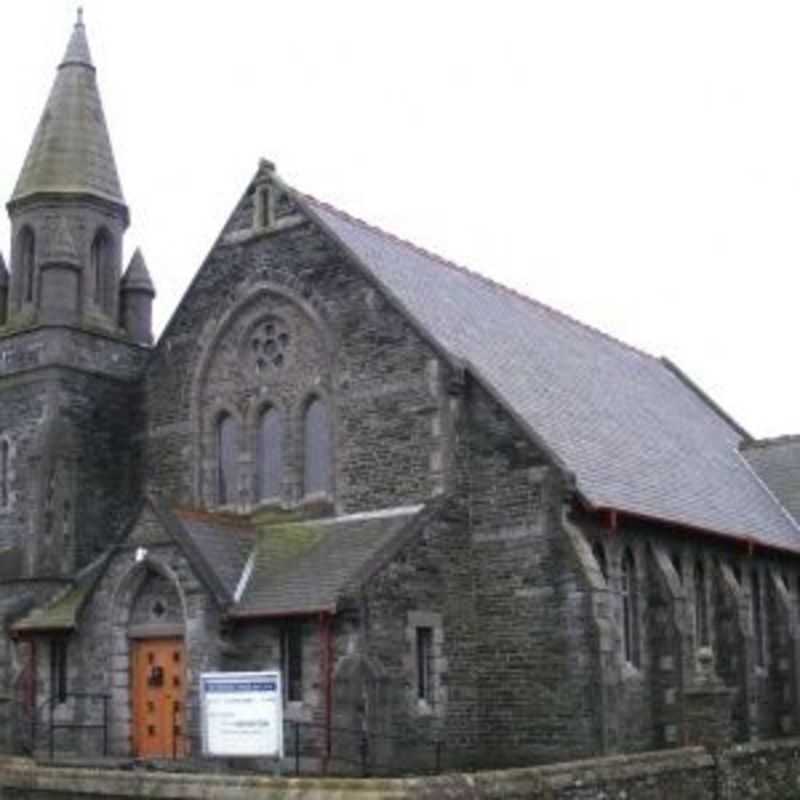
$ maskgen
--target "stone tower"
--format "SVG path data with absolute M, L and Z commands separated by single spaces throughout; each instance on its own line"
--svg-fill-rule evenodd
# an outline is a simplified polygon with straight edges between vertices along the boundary
M 141 375 L 151 344 L 150 313 L 155 289 L 139 254 L 126 281 L 121 278 L 123 237 L 130 221 L 114 158 L 82 17 L 80 12 L 8 207 L 11 224 L 10 271 L 0 268 L 0 422 L 0 551 L 10 577 L 23 580 L 36 577 L 37 592 L 51 580 L 58 584 L 90 562 L 117 537 L 136 506 L 140 491 Z

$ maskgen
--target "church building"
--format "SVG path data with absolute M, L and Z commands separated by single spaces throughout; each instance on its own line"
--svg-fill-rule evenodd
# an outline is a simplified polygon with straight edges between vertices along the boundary
M 366 740 L 371 756 L 404 769 L 429 768 L 433 751 L 447 768 L 517 765 L 681 745 L 694 739 L 697 702 L 713 702 L 728 736 L 741 740 L 800 734 L 800 438 L 756 441 L 676 367 L 339 211 L 285 183 L 271 163 L 262 161 L 158 341 L 152 339 L 151 312 L 158 284 L 139 249 L 123 264 L 123 242 L 130 218 L 108 133 L 83 21 L 79 17 L 7 207 L 12 227 L 7 266 L 0 261 L 0 734 L 27 751 L 129 758 L 200 758 L 199 676 L 204 672 L 281 670 L 284 710 L 310 770 L 346 770 Z

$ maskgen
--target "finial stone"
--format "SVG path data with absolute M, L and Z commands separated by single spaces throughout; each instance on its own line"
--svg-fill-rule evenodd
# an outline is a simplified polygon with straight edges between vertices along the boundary
M 84 11 L 82 6 L 77 7 L 77 18 L 76 25 L 78 26 L 82 26 L 83 24 L 83 15 Z

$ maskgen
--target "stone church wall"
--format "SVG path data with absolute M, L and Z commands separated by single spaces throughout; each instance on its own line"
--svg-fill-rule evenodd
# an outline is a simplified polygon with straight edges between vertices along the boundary
M 166 580 L 179 599 L 175 610 L 169 602 L 170 613 L 178 614 L 173 621 L 183 626 L 187 654 L 186 695 L 187 716 L 185 725 L 195 741 L 199 741 L 199 714 L 197 690 L 200 672 L 218 670 L 221 664 L 218 610 L 183 554 L 165 533 L 150 512 L 146 510 L 125 545 L 117 550 L 95 589 L 82 620 L 80 639 L 71 639 L 69 684 L 71 692 L 109 693 L 111 697 L 110 735 L 111 753 L 128 756 L 131 751 L 131 645 L 128 628 L 137 623 L 136 615 L 146 606 L 147 576 L 154 575 Z M 75 707 L 80 714 L 99 713 L 99 708 L 92 709 L 85 703 Z M 147 549 L 147 559 L 137 563 L 135 551 L 140 547 Z M 96 745 L 87 752 L 96 752 Z
M 478 386 L 469 382 L 452 395 L 450 413 L 459 466 L 452 494 L 434 520 L 365 586 L 363 604 L 365 652 L 385 675 L 390 688 L 390 713 L 394 729 L 403 736 L 429 742 L 438 738 L 446 743 L 448 766 L 514 764 L 594 752 L 598 709 L 593 700 L 594 650 L 586 590 L 575 557 L 560 528 L 561 490 L 558 474 L 544 453 L 532 446 L 510 417 Z M 429 700 L 417 696 L 415 628 L 420 625 L 433 630 L 435 688 Z
M 148 466 L 149 484 L 182 504 L 214 505 L 208 416 L 219 408 L 234 409 L 242 423 L 241 505 L 251 506 L 255 499 L 245 477 L 252 472 L 253 454 L 248 454 L 257 404 L 275 397 L 289 405 L 290 427 L 287 436 L 288 471 L 284 501 L 288 506 L 299 502 L 302 445 L 299 440 L 303 398 L 315 390 L 331 403 L 334 435 L 334 493 L 337 512 L 343 513 L 419 502 L 442 490 L 447 461 L 445 371 L 433 351 L 338 248 L 309 223 L 286 208 L 275 231 L 259 233 L 228 226 L 196 278 L 160 343 L 147 376 L 149 405 Z M 280 368 L 268 369 L 261 376 L 240 348 L 247 321 L 271 311 L 286 319 L 298 346 Z M 240 208 L 234 220 L 249 217 Z

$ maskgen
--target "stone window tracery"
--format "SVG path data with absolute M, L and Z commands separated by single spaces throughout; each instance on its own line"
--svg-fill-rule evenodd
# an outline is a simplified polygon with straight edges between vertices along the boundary
M 636 577 L 636 566 L 632 552 L 628 548 L 623 555 L 621 579 L 623 638 L 623 644 L 625 661 L 633 666 L 638 668 L 640 664 L 640 653 L 638 629 L 638 587 Z
M 764 667 L 766 659 L 766 651 L 762 611 L 761 585 L 758 573 L 754 568 L 751 577 L 751 610 L 753 621 L 753 626 L 755 643 L 755 662 L 757 667 Z
M 10 500 L 10 446 L 7 440 L 2 440 L 0 443 L 0 507 L 4 508 L 8 507 Z
M 291 337 L 288 327 L 282 320 L 275 318 L 268 318 L 257 325 L 249 335 L 246 347 L 250 362 L 258 373 L 264 373 L 269 371 L 278 370 L 285 366 L 288 360 Z
M 607 581 L 608 579 L 608 569 L 605 548 L 602 542 L 597 541 L 593 544 L 592 551 L 603 578 Z
M 107 232 L 101 229 L 96 235 L 92 243 L 90 256 L 91 272 L 94 284 L 94 303 L 97 308 L 102 310 L 105 306 L 106 286 L 107 277 L 110 266 L 111 241 Z
M 24 227 L 19 236 L 19 248 L 18 252 L 22 281 L 22 298 L 25 303 L 32 303 L 34 298 L 35 262 L 35 237 L 33 231 L 28 227 Z
M 319 397 L 314 397 L 307 406 L 304 417 L 304 495 L 327 494 L 331 493 L 332 463 L 330 417 L 327 404 Z
M 217 483 L 217 500 L 220 506 L 236 502 L 238 478 L 238 423 L 231 414 L 224 412 L 218 418 L 216 429 L 216 461 Z
M 696 641 L 698 648 L 709 645 L 708 609 L 707 600 L 705 571 L 701 561 L 698 561 L 695 566 L 694 576 L 695 598 L 695 623 Z
M 257 499 L 262 500 L 281 498 L 284 467 L 284 417 L 281 411 L 273 407 L 267 407 L 262 412 L 259 418 L 256 453 L 256 471 Z

